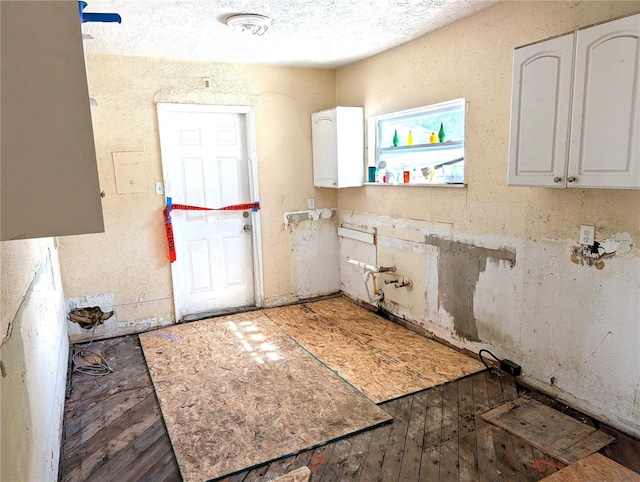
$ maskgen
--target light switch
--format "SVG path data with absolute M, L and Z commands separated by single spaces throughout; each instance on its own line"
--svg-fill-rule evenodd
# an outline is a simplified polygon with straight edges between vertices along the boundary
M 155 185 L 155 191 L 157 195 L 163 195 L 164 193 L 164 189 L 163 182 L 156 182 Z

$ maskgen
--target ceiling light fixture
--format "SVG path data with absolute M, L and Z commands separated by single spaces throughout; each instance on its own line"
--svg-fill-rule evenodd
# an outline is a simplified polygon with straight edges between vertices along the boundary
M 233 30 L 239 32 L 248 32 L 254 35 L 263 36 L 272 25 L 272 20 L 268 17 L 256 14 L 237 14 L 229 17 L 225 20 L 226 25 Z

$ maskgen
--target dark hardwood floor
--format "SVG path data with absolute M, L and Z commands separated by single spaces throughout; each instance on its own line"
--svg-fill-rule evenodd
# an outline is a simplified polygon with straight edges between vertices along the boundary
M 384 482 L 435 481 L 536 481 L 556 471 L 563 466 L 528 444 L 481 419 L 478 415 L 519 395 L 513 380 L 485 371 L 456 381 L 382 404 L 382 408 L 394 416 L 394 422 L 225 478 L 229 482 L 257 482 L 267 481 L 301 466 L 308 466 L 312 472 L 311 482 L 339 481 Z M 181 481 L 180 473 L 161 415 L 137 335 L 94 342 L 92 349 L 100 352 L 115 371 L 100 379 L 70 372 L 68 381 L 60 469 L 60 481 Z M 600 452 L 640 474 L 640 443 L 614 430 L 600 427 L 618 437 L 617 441 Z M 593 423 L 587 416 L 584 423 Z

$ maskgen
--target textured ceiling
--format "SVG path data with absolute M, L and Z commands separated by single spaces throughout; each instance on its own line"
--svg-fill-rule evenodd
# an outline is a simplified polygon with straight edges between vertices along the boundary
M 89 0 L 85 12 L 119 13 L 122 17 L 122 24 L 108 23 L 83 23 L 83 32 L 94 37 L 84 43 L 88 52 L 222 62 L 256 63 L 280 65 L 333 68 L 359 60 L 404 43 L 496 3 L 494 0 L 291 0 L 148 0 Z M 252 13 L 266 15 L 274 21 L 271 29 L 262 37 L 231 31 L 224 23 L 225 18 L 236 13 Z

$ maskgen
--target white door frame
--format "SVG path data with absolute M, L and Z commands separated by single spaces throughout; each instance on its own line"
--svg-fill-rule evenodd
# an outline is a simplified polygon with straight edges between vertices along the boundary
M 159 131 L 160 138 L 160 126 L 166 122 L 165 115 L 172 112 L 200 112 L 218 114 L 224 113 L 229 114 L 245 114 L 245 124 L 249 177 L 249 188 L 251 199 L 255 201 L 259 201 L 259 192 L 255 121 L 255 111 L 253 106 L 238 106 L 166 103 L 157 103 L 157 108 Z M 264 294 L 262 249 L 261 238 L 260 210 L 251 210 L 252 230 L 253 267 L 255 306 L 263 307 Z M 179 324 L 181 315 L 179 311 L 179 291 L 176 285 L 179 278 L 176 263 L 171 263 L 172 282 L 175 322 Z M 166 197 L 171 197 L 171 187 L 168 174 L 168 166 L 162 151 L 162 143 L 160 139 L 163 179 Z

